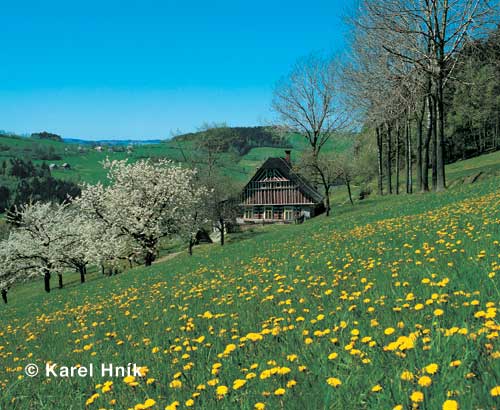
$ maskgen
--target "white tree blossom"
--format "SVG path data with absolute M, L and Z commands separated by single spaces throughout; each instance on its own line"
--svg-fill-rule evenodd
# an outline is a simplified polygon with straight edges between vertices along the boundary
M 6 240 L 0 241 L 0 292 L 5 303 L 7 303 L 7 292 L 14 283 L 27 279 L 25 272 L 22 268 L 20 269 L 18 262 L 14 260 L 15 250 L 13 246 L 13 242 Z M 26 261 L 21 261 L 22 265 L 26 263 Z
M 62 260 L 63 255 L 73 251 L 75 246 L 78 242 L 78 233 L 71 230 L 72 216 L 68 210 L 69 204 L 35 203 L 29 203 L 15 210 L 8 218 L 15 227 L 8 237 L 9 249 L 8 259 L 18 272 L 23 272 L 25 277 L 40 275 L 44 277 L 45 290 L 50 293 L 50 278 L 53 273 L 57 273 L 59 277 L 59 286 L 62 287 L 62 274 L 66 268 Z
M 77 206 L 90 217 L 97 218 L 108 233 L 108 240 L 115 241 L 125 237 L 129 244 L 128 248 L 132 252 L 138 250 L 148 267 L 156 258 L 161 238 L 187 232 L 192 229 L 206 192 L 205 188 L 196 184 L 196 171 L 184 168 L 166 159 L 161 159 L 156 162 L 149 160 L 143 160 L 130 164 L 125 161 L 104 161 L 104 167 L 108 169 L 109 186 L 98 184 L 84 186 L 81 197 L 76 200 Z

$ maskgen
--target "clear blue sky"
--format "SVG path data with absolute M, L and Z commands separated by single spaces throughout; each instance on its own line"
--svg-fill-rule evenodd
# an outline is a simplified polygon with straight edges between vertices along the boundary
M 269 108 L 274 83 L 288 72 L 296 59 L 313 51 L 325 50 L 332 53 L 344 49 L 345 26 L 342 18 L 353 0 L 269 1 L 256 0 L 246 1 L 97 0 L 74 1 L 64 0 L 3 1 L 0 13 L 0 129 L 21 133 L 28 133 L 45 130 L 71 137 L 91 139 L 102 138 L 168 138 L 171 130 L 193 131 L 205 121 L 225 122 L 234 126 L 258 125 L 273 119 Z

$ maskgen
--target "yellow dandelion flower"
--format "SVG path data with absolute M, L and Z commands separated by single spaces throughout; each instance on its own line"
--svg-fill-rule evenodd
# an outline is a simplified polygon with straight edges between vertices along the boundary
M 99 396 L 99 395 L 100 394 L 96 393 L 94 394 L 86 400 L 86 404 L 87 406 L 93 403 Z
M 223 397 L 227 394 L 229 390 L 227 386 L 221 385 L 216 388 L 216 394 L 218 398 L 222 398 Z
M 177 410 L 177 407 L 181 404 L 177 401 L 172 402 L 169 406 L 168 404 L 165 408 L 165 410 Z
M 246 380 L 242 379 L 235 379 L 233 383 L 233 389 L 236 390 L 237 390 L 244 386 L 247 382 Z
M 180 380 L 176 379 L 169 383 L 170 388 L 174 389 L 178 389 L 182 387 L 182 382 Z
M 432 375 L 438 372 L 439 368 L 439 366 L 435 363 L 431 363 L 424 368 L 425 372 Z
M 257 333 L 248 333 L 245 337 L 253 342 L 261 341 L 263 338 L 263 336 L 261 334 Z
M 414 376 L 413 373 L 407 370 L 406 370 L 402 372 L 400 378 L 405 381 L 409 381 L 413 380 Z
M 143 405 L 145 409 L 147 409 L 154 406 L 156 403 L 157 402 L 153 399 L 149 398 L 150 399 L 147 399 Z
M 131 383 L 135 381 L 135 376 L 126 376 L 123 380 L 123 382 L 127 384 Z
M 432 383 L 432 379 L 428 376 L 423 376 L 419 378 L 418 383 L 421 387 L 429 387 Z
M 415 403 L 418 403 L 423 401 L 424 399 L 424 395 L 422 392 L 418 391 L 413 391 L 410 397 L 411 401 Z
M 459 405 L 457 401 L 453 400 L 447 400 L 443 403 L 442 408 L 442 410 L 459 410 Z
M 342 383 L 340 379 L 333 377 L 331 377 L 327 379 L 327 383 L 331 386 L 333 387 L 337 387 L 341 385 Z

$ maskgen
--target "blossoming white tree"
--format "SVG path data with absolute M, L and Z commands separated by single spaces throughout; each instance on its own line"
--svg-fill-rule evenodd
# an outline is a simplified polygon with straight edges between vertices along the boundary
M 65 209 L 64 219 L 69 221 L 65 226 L 65 235 L 62 235 L 58 246 L 59 250 L 57 258 L 57 264 L 68 269 L 72 269 L 76 271 L 80 274 L 80 282 L 84 284 L 88 265 L 93 264 L 98 265 L 110 260 L 124 253 L 125 252 L 115 246 L 119 241 L 110 239 L 113 238 L 112 232 L 106 231 L 100 221 L 90 218 L 85 214 L 76 206 L 72 205 Z
M 184 168 L 166 159 L 161 159 L 155 162 L 143 160 L 130 164 L 125 161 L 105 161 L 104 167 L 108 169 L 109 186 L 98 184 L 85 186 L 80 197 L 75 201 L 78 207 L 90 218 L 97 218 L 109 232 L 114 232 L 110 240 L 115 240 L 124 236 L 130 240 L 132 249 L 136 249 L 140 252 L 146 266 L 151 265 L 157 255 L 161 238 L 185 232 L 192 227 L 195 216 L 202 206 L 202 200 L 206 192 L 205 188 L 197 184 L 195 179 L 196 171 Z
M 14 283 L 19 282 L 26 278 L 24 270 L 22 268 L 26 263 L 28 261 L 15 261 L 13 257 L 15 254 L 15 249 L 13 246 L 13 242 L 6 240 L 0 241 L 0 292 L 4 303 L 7 303 L 7 292 Z M 19 262 L 20 262 L 21 266 L 19 266 Z
M 59 287 L 63 288 L 62 277 L 65 266 L 62 262 L 63 255 L 73 251 L 78 241 L 78 233 L 69 229 L 73 222 L 71 214 L 68 210 L 69 204 L 34 203 L 24 205 L 16 210 L 7 217 L 16 228 L 9 234 L 8 242 L 9 246 L 8 262 L 19 272 L 23 272 L 25 276 L 42 275 L 44 279 L 45 292 L 50 292 L 50 281 L 52 273 L 57 273 L 59 277 Z

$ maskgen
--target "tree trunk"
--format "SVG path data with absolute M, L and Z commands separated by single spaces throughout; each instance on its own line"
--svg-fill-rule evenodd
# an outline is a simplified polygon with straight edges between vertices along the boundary
M 423 121 L 425 113 L 426 106 L 425 101 L 425 97 L 422 105 L 422 109 L 418 118 L 417 116 L 417 145 L 416 160 L 417 182 L 417 191 L 423 191 L 422 170 L 422 164 L 423 160 L 422 156 L 423 144 Z
M 495 149 L 500 149 L 500 131 L 499 133 L 500 127 L 500 113 L 498 116 L 497 114 L 495 125 Z
M 225 226 L 224 219 L 222 218 L 219 219 L 220 227 L 220 234 L 221 234 L 220 238 L 220 242 L 221 246 L 224 246 L 225 240 Z
M 400 177 L 400 144 L 400 121 L 396 119 L 396 185 L 395 189 L 396 191 L 396 195 L 399 195 Z
M 422 192 L 429 192 L 429 178 L 428 178 L 430 162 L 430 144 L 433 131 L 433 118 L 432 103 L 430 95 L 426 98 L 428 99 L 427 116 L 427 124 L 426 135 L 424 143 L 424 156 L 422 166 Z
M 189 250 L 189 255 L 191 255 L 192 257 L 193 253 L 194 241 L 195 240 L 191 239 L 189 241 L 188 252 Z
M 329 191 L 329 187 L 326 187 L 325 185 L 325 200 L 326 214 L 327 218 L 330 214 L 330 204 Z
M 379 127 L 376 127 L 377 146 L 378 168 L 378 195 L 382 196 L 383 194 L 383 147 L 382 138 Z
M 7 291 L 6 289 L 2 289 L 1 291 L 1 295 L 2 299 L 6 305 L 8 302 L 7 295 Z
M 413 182 L 412 161 L 412 154 L 411 131 L 411 122 L 408 116 L 406 126 L 406 172 L 406 192 L 410 195 L 413 191 Z
M 433 119 L 432 138 L 432 148 L 433 146 L 432 153 L 432 187 L 435 191 L 437 187 L 437 160 L 438 150 L 437 146 L 438 144 L 437 133 L 438 135 L 437 126 L 437 114 L 436 101 L 434 97 L 432 100 Z
M 49 293 L 51 289 L 50 288 L 50 283 L 51 275 L 49 270 L 47 269 L 45 269 L 44 274 L 44 288 L 47 293 Z
M 85 283 L 86 267 L 87 266 L 79 266 L 78 271 L 79 269 L 80 276 L 80 280 L 82 284 Z
M 58 273 L 58 287 L 59 289 L 63 289 L 63 275 L 60 273 Z
M 350 180 L 347 176 L 344 177 L 346 186 L 348 191 L 349 198 L 351 205 L 354 205 L 352 197 L 351 187 L 350 184 Z
M 391 127 L 388 123 L 387 126 L 387 153 L 386 157 L 387 177 L 387 183 L 388 193 L 391 194 L 393 193 L 392 188 L 392 163 L 391 165 L 392 157 L 392 138 L 391 131 L 392 133 Z
M 148 250 L 145 257 L 145 266 L 147 267 L 151 266 L 153 261 L 154 261 L 156 257 L 155 253 L 150 250 Z
M 104 275 L 105 275 L 105 268 L 104 264 L 100 264 L 101 270 L 101 274 Z
M 439 191 L 446 189 L 445 162 L 444 147 L 445 141 L 445 120 L 444 97 L 444 85 L 442 76 L 438 78 L 437 92 L 438 90 L 437 107 L 438 131 L 436 151 L 436 190 Z

